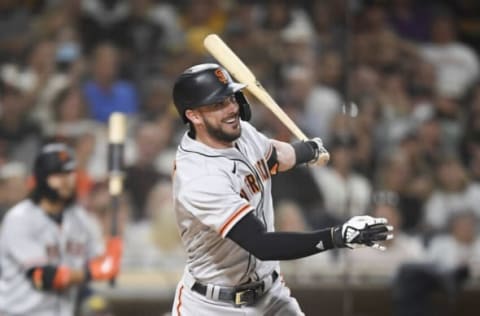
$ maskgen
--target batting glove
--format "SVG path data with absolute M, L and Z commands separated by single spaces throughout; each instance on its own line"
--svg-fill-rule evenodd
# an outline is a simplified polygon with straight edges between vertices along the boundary
M 315 153 L 315 155 L 313 159 L 307 164 L 311 165 L 318 165 L 322 166 L 326 164 L 329 160 L 330 156 L 328 152 L 323 145 L 323 141 L 318 137 L 317 137 L 304 141 L 307 143 L 314 149 Z
M 123 243 L 120 237 L 111 237 L 107 242 L 107 247 L 105 254 L 97 258 L 92 259 L 87 266 L 87 279 L 96 281 L 107 280 L 113 279 L 119 272 L 120 268 L 120 264 L 122 253 Z
M 376 218 L 369 216 L 355 216 L 348 220 L 347 222 L 340 226 L 333 227 L 331 231 L 332 233 L 332 239 L 335 246 L 339 248 L 346 247 L 351 248 L 370 247 L 381 250 L 386 250 L 386 247 L 378 243 L 378 241 L 383 241 L 393 239 L 393 227 L 387 224 L 387 219 L 383 218 Z

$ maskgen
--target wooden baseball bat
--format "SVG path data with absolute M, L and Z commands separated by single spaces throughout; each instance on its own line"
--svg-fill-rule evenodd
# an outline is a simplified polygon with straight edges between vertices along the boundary
M 246 85 L 246 89 L 249 91 L 265 106 L 290 130 L 294 136 L 301 140 L 306 140 L 308 138 L 276 102 L 256 78 L 252 72 L 218 35 L 214 34 L 209 34 L 204 40 L 204 45 L 207 50 L 237 81 Z M 322 165 L 326 164 L 329 159 L 329 153 L 322 153 L 319 158 L 317 164 Z
M 123 181 L 124 175 L 123 170 L 124 144 L 126 136 L 126 118 L 125 114 L 117 112 L 110 114 L 108 128 L 109 126 L 109 139 L 108 158 L 109 180 L 109 191 L 111 198 L 111 206 L 112 210 L 111 227 L 110 232 L 112 237 L 119 235 L 118 222 L 118 210 L 120 206 L 120 196 L 123 190 Z M 115 279 L 111 279 L 110 283 L 111 287 L 115 285 Z

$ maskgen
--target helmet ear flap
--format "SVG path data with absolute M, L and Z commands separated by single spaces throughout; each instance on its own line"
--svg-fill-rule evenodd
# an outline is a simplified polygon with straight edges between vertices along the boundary
M 238 91 L 234 93 L 234 95 L 236 100 L 239 105 L 240 118 L 245 121 L 249 121 L 251 118 L 251 111 L 249 103 L 242 91 Z

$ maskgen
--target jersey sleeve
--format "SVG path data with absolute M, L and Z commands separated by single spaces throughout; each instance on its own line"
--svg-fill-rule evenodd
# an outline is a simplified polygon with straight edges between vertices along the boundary
M 258 147 L 264 158 L 267 163 L 271 176 L 277 174 L 279 165 L 277 157 L 276 151 L 271 140 L 262 133 L 258 131 L 255 127 L 245 121 L 242 126 L 243 130 L 242 132 L 251 144 L 253 144 Z
M 1 239 L 1 244 L 3 255 L 8 255 L 21 266 L 26 270 L 32 267 L 46 264 L 48 260 L 46 250 L 42 243 L 38 242 L 34 236 L 34 232 L 30 229 L 30 225 L 26 223 L 24 218 L 14 216 L 5 220 L 2 226 Z
M 178 198 L 184 209 L 200 220 L 205 225 L 218 232 L 224 238 L 240 219 L 253 210 L 252 206 L 235 191 L 233 184 L 228 176 L 210 175 L 192 181 L 183 189 Z
M 262 133 L 260 132 L 253 126 L 247 122 L 243 122 L 242 127 L 242 133 L 246 139 L 247 142 L 258 147 L 267 161 L 270 156 L 272 152 L 273 146 L 272 141 Z

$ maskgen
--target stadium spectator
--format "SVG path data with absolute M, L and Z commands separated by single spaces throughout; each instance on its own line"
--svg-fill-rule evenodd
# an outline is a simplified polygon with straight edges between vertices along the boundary
M 32 23 L 32 17 L 29 11 L 23 6 L 18 3 L 14 0 L 6 0 L 0 2 L 0 63 L 11 62 L 19 62 L 18 58 L 26 47 L 31 39 Z
M 116 111 L 128 114 L 136 114 L 138 110 L 139 102 L 136 88 L 131 82 L 119 79 L 118 74 L 121 64 L 119 58 L 120 58 L 118 50 L 112 44 L 104 43 L 96 47 L 92 62 L 92 78 L 85 83 L 84 88 L 84 92 L 87 103 L 89 107 L 89 111 L 94 119 L 100 122 L 106 123 L 111 113 Z
M 181 14 L 179 18 L 181 22 L 181 26 L 183 33 L 187 49 L 198 55 L 202 55 L 204 53 L 203 42 L 203 38 L 210 33 L 222 33 L 225 29 L 227 21 L 227 14 L 224 5 L 226 4 L 222 1 L 216 0 L 188 0 L 183 2 L 180 9 Z
M 81 1 L 80 12 L 78 23 L 78 29 L 82 30 L 81 34 L 84 47 L 87 54 L 91 53 L 97 46 L 106 41 L 111 42 L 121 47 L 124 39 L 125 26 L 125 22 L 131 10 L 129 1 L 123 0 L 102 1 L 100 0 L 93 0 L 89 1 Z
M 126 168 L 125 188 L 131 199 L 132 207 L 131 219 L 134 221 L 141 221 L 149 218 L 145 208 L 148 195 L 157 182 L 163 179 L 168 179 L 169 175 L 162 174 L 156 169 L 155 162 L 158 156 L 164 148 L 168 139 L 160 136 L 165 133 L 155 123 L 142 123 L 138 128 L 135 135 L 136 151 L 136 159 L 134 163 Z
M 384 192 L 397 211 L 385 210 L 381 212 L 400 214 L 402 233 L 391 246 L 393 254 L 404 233 L 429 240 L 432 231 L 447 231 L 450 216 L 461 218 L 467 208 L 478 216 L 480 173 L 480 87 L 478 7 L 476 0 L 436 1 L 393 0 L 389 1 L 272 1 L 245 0 L 239 1 L 202 0 L 169 1 L 141 0 L 137 1 L 117 0 L 0 1 L 0 186 L 0 209 L 23 194 L 21 166 L 31 167 L 33 154 L 47 137 L 65 139 L 75 148 L 80 172 L 77 176 L 80 202 L 101 219 L 106 233 L 109 228 L 109 195 L 106 187 L 108 140 L 106 123 L 111 112 L 120 111 L 129 114 L 125 156 L 127 194 L 121 198 L 121 218 L 129 267 L 182 269 L 176 260 L 178 236 L 172 229 L 169 178 L 173 163 L 172 155 L 184 128 L 172 106 L 171 86 L 177 74 L 194 64 L 212 61 L 202 45 L 204 35 L 214 32 L 219 34 L 250 68 L 269 93 L 308 136 L 320 135 L 333 158 L 326 168 L 306 167 L 273 177 L 273 193 L 279 228 L 321 228 L 326 222 L 327 206 L 339 212 L 365 213 L 369 211 L 368 202 L 371 189 Z M 319 261 L 292 262 L 292 269 L 284 269 L 285 277 L 316 285 L 314 276 L 326 278 L 330 275 L 336 284 L 348 265 L 334 252 L 332 257 L 317 256 Z M 418 289 L 438 286 L 444 276 L 430 263 L 401 269 L 407 285 L 416 283 L 417 288 L 408 288 L 412 301 L 400 304 L 407 307 L 423 298 Z M 255 98 L 247 93 L 253 113 L 252 124 L 259 130 L 276 139 L 292 142 L 293 134 Z M 335 150 L 337 138 L 355 139 L 355 143 Z M 469 249 L 449 234 L 450 244 Z M 359 186 L 352 196 L 346 188 L 352 182 Z M 379 269 L 382 280 L 389 280 L 393 276 Z M 373 280 L 374 275 L 362 270 L 365 280 Z M 464 223 L 457 225 L 470 232 L 472 228 Z M 415 315 L 412 309 L 406 315 Z
M 28 174 L 26 167 L 22 163 L 16 162 L 9 162 L 0 167 L 0 226 L 3 216 L 7 210 L 17 203 L 22 200 L 27 196 L 28 192 L 27 180 Z
M 436 169 L 437 181 L 437 186 L 426 203 L 425 208 L 425 212 L 424 223 L 428 228 L 436 230 L 446 230 L 449 218 L 458 213 L 467 210 L 474 210 L 478 216 L 479 209 L 478 206 L 480 203 L 480 185 L 471 182 L 466 173 L 465 169 L 457 158 L 453 157 L 445 157 L 438 165 Z
M 313 170 L 315 179 L 319 186 L 325 201 L 325 208 L 328 214 L 336 221 L 341 222 L 347 218 L 356 215 L 363 215 L 367 213 L 370 201 L 372 188 L 370 184 L 366 178 L 356 173 L 353 169 L 353 149 L 356 145 L 356 140 L 352 138 L 337 138 L 330 143 L 329 148 L 331 155 L 331 160 L 328 167 L 322 168 L 317 168 Z
M 358 251 L 348 253 L 349 260 L 355 263 L 352 267 L 352 274 L 358 277 L 363 278 L 367 277 L 392 279 L 400 266 L 408 262 L 424 262 L 425 258 L 421 240 L 417 237 L 412 237 L 405 234 L 402 229 L 402 219 L 401 214 L 395 205 L 388 201 L 381 201 L 381 198 L 374 207 L 372 211 L 372 216 L 384 217 L 394 226 L 395 232 L 395 239 L 386 242 L 386 246 L 388 247 L 388 251 L 383 252 L 375 251 L 365 248 Z
M 422 3 L 411 0 L 392 0 L 389 12 L 389 17 L 388 19 L 390 24 L 395 31 L 395 33 L 404 38 L 418 42 L 423 42 L 428 39 L 429 31 L 429 25 L 431 17 L 431 13 L 428 6 L 426 6 Z
M 426 60 L 434 65 L 436 70 L 436 89 L 439 94 L 455 98 L 460 98 L 464 97 L 466 92 L 479 77 L 480 71 L 480 65 L 479 58 L 469 46 L 457 40 L 454 17 L 448 13 L 444 12 L 434 16 L 431 27 L 430 42 L 421 46 L 420 49 L 421 56 Z
M 442 271 L 452 271 L 462 267 L 468 268 L 471 272 L 475 272 L 477 276 L 480 271 L 477 266 L 480 262 L 480 240 L 476 234 L 476 230 L 478 223 L 478 218 L 475 213 L 467 210 L 462 210 L 450 216 L 448 226 L 448 233 L 436 236 L 431 240 L 427 252 L 428 260 L 439 266 Z
M 335 115 L 340 112 L 341 104 L 342 100 L 337 91 L 327 86 L 316 84 L 315 76 L 312 68 L 307 65 L 301 66 L 294 66 L 285 68 L 285 89 L 284 91 L 287 102 L 293 106 L 294 116 L 297 123 L 309 134 L 316 135 L 320 135 L 326 144 L 330 139 L 331 123 Z
M 2 160 L 10 160 L 22 162 L 28 167 L 33 165 L 33 161 L 34 157 L 31 153 L 36 151 L 40 146 L 42 135 L 42 131 L 39 125 L 34 120 L 30 118 L 25 96 L 17 85 L 17 82 L 8 82 L 3 79 L 0 82 L 0 102 L 2 110 L 0 114 L 0 156 Z

